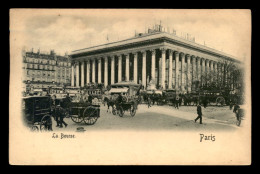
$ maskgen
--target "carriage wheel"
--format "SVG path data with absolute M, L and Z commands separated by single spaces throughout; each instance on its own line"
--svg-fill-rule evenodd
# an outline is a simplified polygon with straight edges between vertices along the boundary
M 112 111 L 113 115 L 116 115 L 116 108 L 114 104 L 112 107 Z
M 83 118 L 78 115 L 71 115 L 71 118 L 73 122 L 77 123 L 81 123 L 83 120 Z
M 87 125 L 91 125 L 95 124 L 96 120 L 97 122 L 98 116 L 98 111 L 97 109 L 93 109 L 90 107 L 88 107 L 84 110 L 83 115 L 84 121 Z
M 136 109 L 134 105 L 131 105 L 130 112 L 130 114 L 132 117 L 135 116 L 136 113 Z
M 122 117 L 123 117 L 124 113 L 124 111 L 121 105 L 119 108 L 119 116 Z
M 225 102 L 225 99 L 222 97 L 217 97 L 216 102 L 217 107 L 219 104 L 219 106 L 223 106 Z
M 40 131 L 39 130 L 38 126 L 35 126 L 35 125 L 31 127 L 31 131 L 36 132 Z
M 50 115 L 45 115 L 42 119 L 40 123 L 40 130 L 43 131 L 52 131 L 52 120 Z

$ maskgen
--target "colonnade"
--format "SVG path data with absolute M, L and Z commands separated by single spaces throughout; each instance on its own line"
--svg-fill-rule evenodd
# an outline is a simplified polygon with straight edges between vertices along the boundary
M 222 63 L 209 59 L 205 57 L 201 57 L 187 53 L 163 47 L 164 48 L 159 48 L 125 53 L 107 54 L 103 56 L 95 57 L 97 56 L 80 59 L 75 59 L 72 68 L 71 86 L 83 87 L 86 84 L 93 82 L 98 83 L 104 83 L 105 87 L 118 82 L 132 80 L 136 83 L 140 83 L 145 87 L 147 87 L 149 81 L 153 80 L 155 83 L 163 89 L 174 89 L 182 91 L 191 91 L 193 84 L 197 81 L 200 85 L 204 84 L 204 80 L 203 75 L 211 72 L 215 73 L 217 78 L 221 78 L 224 74 L 221 74 L 223 68 L 224 68 Z M 210 81 L 214 81 L 213 77 Z

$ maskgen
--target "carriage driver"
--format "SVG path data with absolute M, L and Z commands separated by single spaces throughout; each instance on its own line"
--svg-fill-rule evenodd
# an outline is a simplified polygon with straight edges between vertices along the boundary
M 119 106 L 120 106 L 123 100 L 122 94 L 120 92 L 118 98 L 117 96 L 117 101 L 116 106 L 117 110 L 119 110 Z

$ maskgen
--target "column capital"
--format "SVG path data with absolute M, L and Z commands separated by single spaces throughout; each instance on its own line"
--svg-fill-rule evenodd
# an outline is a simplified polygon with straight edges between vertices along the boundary
M 188 58 L 192 57 L 188 54 L 184 55 Z
M 143 50 L 139 52 L 143 53 L 141 54 L 146 54 L 146 50 Z
M 138 52 L 139 51 L 136 51 L 131 53 L 135 56 L 137 56 Z
M 196 56 L 192 55 L 191 57 L 192 59 L 196 59 Z
M 200 60 L 201 58 L 197 56 L 197 58 L 196 56 L 197 60 Z
M 175 55 L 179 55 L 179 52 L 178 51 L 174 51 L 174 53 Z
M 173 51 L 174 50 L 168 49 L 169 53 L 169 55 L 172 55 Z
M 163 52 L 161 53 L 165 54 L 167 49 L 163 47 L 162 47 L 160 48 L 159 49 Z
M 150 49 L 150 50 L 153 56 L 156 52 L 156 50 L 155 49 Z
M 185 54 L 182 52 L 180 54 L 181 57 L 184 57 Z
M 205 60 L 205 58 L 200 58 L 203 63 Z

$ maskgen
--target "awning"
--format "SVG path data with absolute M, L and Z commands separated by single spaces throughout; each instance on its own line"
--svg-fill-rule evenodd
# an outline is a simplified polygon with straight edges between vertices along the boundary
M 35 89 L 32 91 L 37 92 L 42 92 L 44 90 L 40 89 Z
M 112 89 L 108 92 L 111 93 L 124 93 L 128 92 L 128 88 L 110 88 Z
M 156 92 L 155 90 L 155 94 L 162 94 L 162 91 L 157 90 Z

